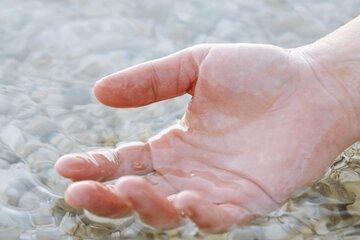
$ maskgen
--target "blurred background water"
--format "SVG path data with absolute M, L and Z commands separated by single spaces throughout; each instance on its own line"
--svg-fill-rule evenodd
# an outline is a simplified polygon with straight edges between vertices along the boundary
M 168 0 L 96 1 L 74 0 L 0 0 L 0 239 L 122 239 L 126 238 L 147 239 L 175 239 L 179 238 L 198 239 L 360 239 L 360 143 L 355 144 L 341 155 L 324 178 L 301 195 L 288 201 L 278 210 L 248 226 L 237 229 L 220 236 L 205 235 L 198 232 L 191 224 L 177 231 L 156 232 L 132 221 L 121 223 L 104 223 L 66 205 L 61 197 L 68 183 L 54 172 L 53 165 L 59 155 L 102 147 L 113 147 L 124 141 L 144 140 L 173 123 L 182 116 L 188 100 L 186 96 L 137 109 L 117 110 L 106 108 L 97 103 L 91 93 L 91 87 L 95 80 L 105 75 L 143 61 L 162 56 L 198 43 L 211 42 L 241 42 L 270 43 L 286 47 L 293 47 L 309 43 L 340 26 L 360 13 L 360 0 L 312 1 L 270 0 L 266 1 L 228 0 L 218 1 L 204 0 L 172 1 Z

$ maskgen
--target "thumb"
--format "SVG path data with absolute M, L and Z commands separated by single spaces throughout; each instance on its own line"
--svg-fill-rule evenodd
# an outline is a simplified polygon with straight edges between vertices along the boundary
M 163 58 L 143 63 L 107 76 L 96 83 L 94 87 L 94 92 L 98 100 L 104 104 L 113 107 L 137 107 L 146 105 L 155 102 L 175 97 L 184 94 L 193 87 L 198 77 L 199 66 L 209 51 L 210 45 L 198 45 L 181 51 Z

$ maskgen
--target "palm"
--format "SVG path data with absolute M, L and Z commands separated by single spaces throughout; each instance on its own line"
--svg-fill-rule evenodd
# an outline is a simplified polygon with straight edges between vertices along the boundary
M 180 223 L 179 210 L 189 217 L 201 227 L 210 231 L 223 231 L 233 224 L 245 222 L 257 215 L 267 213 L 297 190 L 318 179 L 328 166 L 335 153 L 322 151 L 321 145 L 324 138 L 332 138 L 331 131 L 337 123 L 331 120 L 334 115 L 341 113 L 335 100 L 331 98 L 316 78 L 310 67 L 301 55 L 272 46 L 258 45 L 218 45 L 192 54 L 192 60 L 199 65 L 194 74 L 186 63 L 183 68 L 185 83 L 177 82 L 175 90 L 163 82 L 153 85 L 173 69 L 163 70 L 155 65 L 141 71 L 151 71 L 151 93 L 147 94 L 145 84 L 140 87 L 133 87 L 144 99 L 134 103 L 133 98 L 124 96 L 117 100 L 102 97 L 101 92 L 109 90 L 102 87 L 97 90 L 100 101 L 111 106 L 123 106 L 142 105 L 186 92 L 190 92 L 193 96 L 181 124 L 171 128 L 145 143 L 121 148 L 115 152 L 113 160 L 100 153 L 92 153 L 98 167 L 93 171 L 71 173 L 69 167 L 75 167 L 74 156 L 66 158 L 58 169 L 61 174 L 76 180 L 104 180 L 113 178 L 118 176 L 149 173 L 145 176 L 146 182 L 138 178 L 121 178 L 114 194 L 99 184 L 92 182 L 81 183 L 68 192 L 68 200 L 71 204 L 86 208 L 100 215 L 116 217 L 128 214 L 130 208 L 139 212 L 145 222 L 158 227 L 169 228 Z M 95 197 L 109 197 L 108 205 L 100 206 L 79 200 L 78 194 L 91 194 Z M 149 202 L 147 206 L 138 202 L 139 195 L 133 189 L 145 189 Z M 188 87 L 192 75 L 197 74 L 196 82 Z M 111 88 L 125 88 L 117 82 L 110 84 Z M 122 197 L 133 203 L 128 207 L 121 201 Z M 126 77 L 131 80 L 131 74 L 121 73 Z M 108 85 L 117 78 L 111 76 Z M 126 89 L 133 85 L 126 82 Z M 164 197 L 168 197 L 172 203 L 167 202 Z M 99 195 L 94 194 L 94 188 L 98 191 Z M 201 206 L 208 206 L 205 211 Z M 169 92 L 164 94 L 164 88 Z M 150 205 L 154 210 L 148 210 Z

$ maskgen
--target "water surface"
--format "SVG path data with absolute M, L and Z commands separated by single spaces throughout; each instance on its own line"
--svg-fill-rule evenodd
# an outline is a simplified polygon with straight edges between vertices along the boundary
M 194 44 L 208 42 L 240 42 L 271 43 L 286 47 L 293 47 L 312 42 L 358 15 L 360 11 L 360 0 L 320 1 L 253 1 L 241 0 L 211 1 L 204 0 L 172 1 L 163 0 L 141 1 L 93 1 L 77 0 L 57 1 L 35 0 L 0 0 L 0 239 L 121 239 L 125 238 L 152 239 L 182 238 L 209 239 L 355 239 L 360 236 L 360 144 L 354 145 L 339 157 L 324 179 L 296 198 L 290 200 L 278 210 L 246 227 L 240 228 L 221 236 L 202 235 L 190 224 L 179 231 L 157 232 L 131 221 L 116 224 L 96 222 L 88 215 L 71 208 L 64 203 L 62 196 L 68 182 L 56 175 L 53 169 L 54 161 L 63 154 L 96 148 L 113 147 L 122 142 L 136 140 L 144 140 L 178 120 L 184 112 L 188 100 L 186 96 L 137 109 L 125 110 L 116 110 L 103 107 L 96 102 L 90 91 L 93 82 L 102 76 L 140 62 L 165 55 Z

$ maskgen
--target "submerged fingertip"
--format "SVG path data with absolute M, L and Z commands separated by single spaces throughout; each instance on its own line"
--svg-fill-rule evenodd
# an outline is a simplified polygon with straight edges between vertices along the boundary
M 113 91 L 115 90 L 111 87 L 102 85 L 93 86 L 93 91 L 97 101 L 104 105 L 115 108 L 124 108 L 135 107 L 130 104 L 128 100 L 124 99 L 123 98 L 120 94 Z
M 173 201 L 173 204 L 174 206 L 180 213 L 182 217 L 186 217 L 191 218 L 194 216 L 193 205 L 197 203 L 198 202 L 200 197 L 197 193 L 190 191 L 184 191 L 180 193 L 179 193 Z
M 79 202 L 79 198 L 77 196 L 81 195 L 81 192 L 78 191 L 78 188 L 79 184 L 75 184 L 75 183 L 69 186 L 65 192 L 65 197 L 64 195 L 65 201 L 66 203 L 74 207 L 81 208 L 81 203 Z
M 57 173 L 66 178 L 67 178 L 71 179 L 75 181 L 84 180 L 90 179 L 97 180 L 99 173 L 98 175 L 98 170 L 95 165 L 83 157 L 82 156 L 74 155 L 66 155 L 61 157 L 60 157 L 55 164 L 54 167 Z
M 92 89 L 94 95 L 99 102 L 106 105 L 110 106 L 115 107 L 113 102 L 111 101 L 110 100 L 114 97 L 111 95 L 110 88 L 104 84 L 104 80 L 102 79 L 96 82 L 95 83 Z
M 148 186 L 146 180 L 145 181 L 142 177 L 136 176 L 125 176 L 120 178 L 119 178 L 115 185 L 115 187 L 114 189 L 116 194 L 121 195 L 127 196 L 129 195 L 131 191 L 136 191 L 147 187 Z
M 63 155 L 65 156 L 60 157 L 56 162 L 54 166 L 56 172 L 63 176 L 67 177 L 67 175 L 69 167 L 68 165 L 70 158 L 68 155 Z
M 106 186 L 96 181 L 88 180 L 84 181 L 76 182 L 70 185 L 65 192 L 65 199 L 72 205 L 76 205 L 80 207 L 84 204 L 94 201 L 93 197 L 97 195 L 100 191 L 101 192 L 103 197 L 107 197 L 104 195 L 108 190 Z

